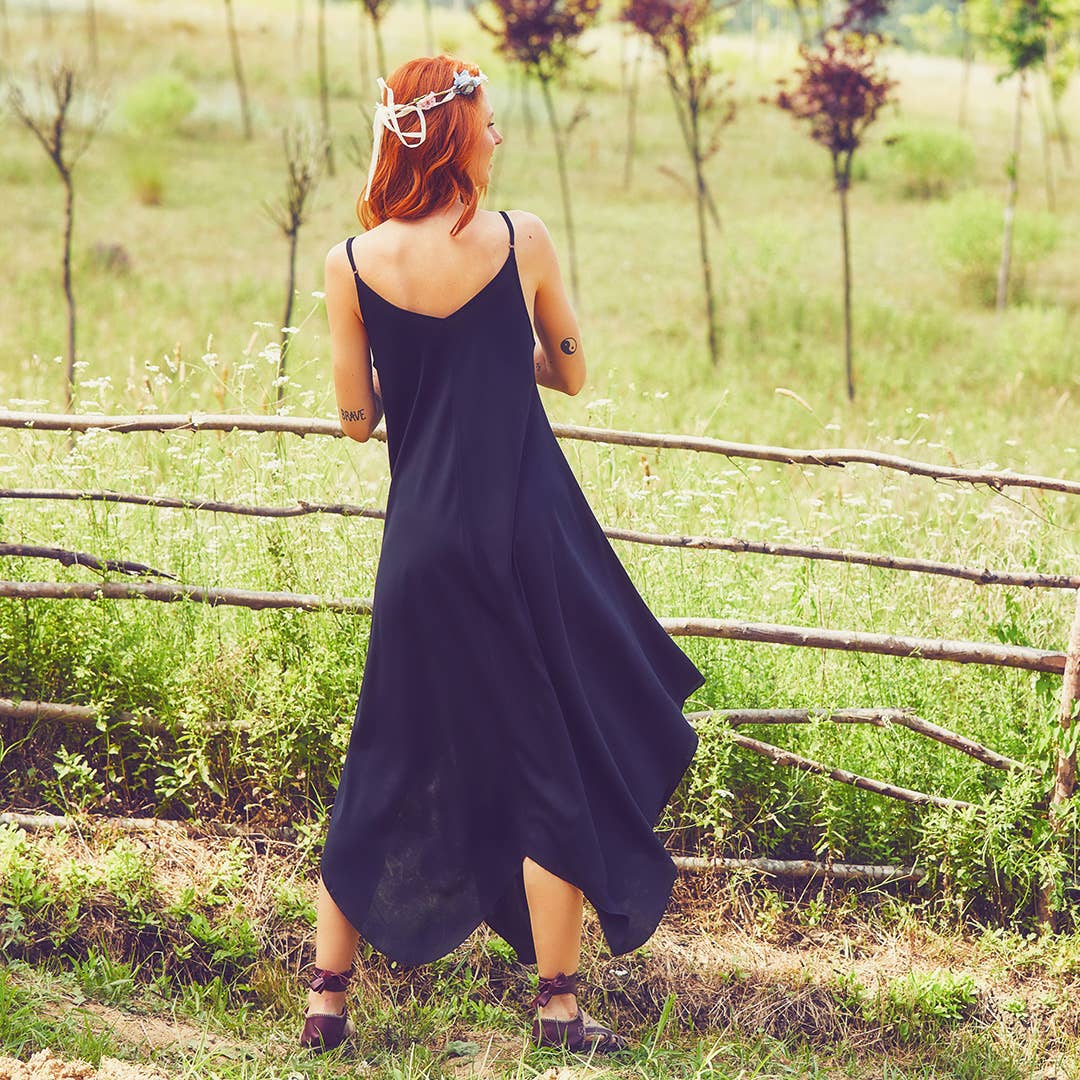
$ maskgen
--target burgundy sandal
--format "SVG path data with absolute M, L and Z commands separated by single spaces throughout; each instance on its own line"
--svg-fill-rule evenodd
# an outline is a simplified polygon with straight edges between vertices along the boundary
M 339 1014 L 305 1012 L 305 1023 L 300 1039 L 301 1047 L 319 1053 L 333 1049 L 355 1034 L 355 1028 L 348 1016 L 345 1005 Z M 353 967 L 345 972 L 335 972 L 315 967 L 309 986 L 314 992 L 345 992 L 353 973 Z
M 575 1016 L 567 1020 L 535 1016 L 532 1025 L 532 1038 L 536 1047 L 557 1046 L 573 1052 L 610 1052 L 627 1048 L 627 1042 L 611 1029 L 591 1019 L 586 1024 L 583 1011 L 579 1006 Z M 539 990 L 529 1003 L 531 1009 L 546 1005 L 552 996 L 567 993 L 576 996 L 577 972 L 568 974 L 560 972 L 552 977 L 539 977 Z

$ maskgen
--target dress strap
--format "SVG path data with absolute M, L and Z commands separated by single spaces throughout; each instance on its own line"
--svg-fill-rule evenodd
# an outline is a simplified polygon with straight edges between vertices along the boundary
M 349 236 L 346 242 L 346 247 L 347 255 L 355 277 L 359 280 L 359 275 L 355 263 L 352 251 L 352 244 L 355 237 L 353 236 Z
M 514 248 L 514 229 L 510 218 L 508 214 L 505 210 L 500 210 L 499 212 L 503 217 L 506 222 L 509 231 L 510 241 L 510 249 Z

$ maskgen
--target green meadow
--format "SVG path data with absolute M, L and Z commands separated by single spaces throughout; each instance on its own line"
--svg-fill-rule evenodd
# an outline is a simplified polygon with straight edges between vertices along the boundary
M 562 117 L 583 110 L 568 143 L 587 384 L 577 397 L 539 391 L 552 422 L 804 448 L 862 448 L 926 462 L 1080 478 L 1080 169 L 1040 127 L 1045 84 L 1025 103 L 1013 289 L 1002 313 L 985 300 L 996 269 L 1016 87 L 982 57 L 972 67 L 963 129 L 959 59 L 889 48 L 882 57 L 899 90 L 857 154 L 851 201 L 856 399 L 845 396 L 839 207 L 826 152 L 768 99 L 798 57 L 784 25 L 715 40 L 716 67 L 731 77 L 736 111 L 707 167 L 722 224 L 711 240 L 723 342 L 718 364 L 709 362 L 689 165 L 658 58 L 643 57 L 631 183 L 625 184 L 628 79 L 637 49 L 609 7 L 555 91 Z M 629 959 L 637 986 L 582 1000 L 641 1044 L 612 1075 L 701 1077 L 1049 1077 L 1072 1057 L 1080 957 L 1071 936 L 1038 933 L 1035 892 L 1050 882 L 1068 924 L 1080 895 L 1073 813 L 1055 846 L 1045 821 L 1061 679 L 1016 670 L 679 636 L 708 680 L 686 709 L 901 707 L 1045 772 L 1008 774 L 901 728 L 827 723 L 738 729 L 830 766 L 977 806 L 963 811 L 911 805 L 778 765 L 733 744 L 722 721 L 700 719 L 700 752 L 661 822 L 676 853 L 916 866 L 924 885 L 767 884 L 754 875 L 682 874 L 673 903 L 677 926 Z M 322 1075 L 291 1047 L 302 1007 L 294 972 L 309 959 L 315 865 L 361 682 L 369 624 L 367 616 L 174 603 L 0 599 L 0 697 L 93 706 L 96 723 L 0 720 L 0 811 L 75 815 L 81 833 L 0 832 L 0 1053 L 125 1060 L 168 1076 L 274 1077 Z M 243 139 L 222 4 L 98 1 L 99 65 L 90 91 L 111 109 L 75 172 L 73 272 L 78 319 L 77 413 L 274 413 L 288 245 L 264 209 L 284 192 L 283 126 L 298 117 L 318 126 L 315 4 L 238 2 L 236 13 L 255 136 Z M 866 465 L 815 468 L 565 439 L 561 444 L 601 524 L 622 529 L 844 548 L 1005 570 L 1078 573 L 1080 497 L 928 480 Z M 654 613 L 1064 649 L 1076 599 L 1070 590 L 1006 588 L 856 565 L 612 542 Z M 64 433 L 0 428 L 0 487 L 163 494 L 277 507 L 303 500 L 384 508 L 389 481 L 384 441 L 245 433 Z M 325 514 L 276 519 L 105 503 L 0 498 L 3 539 L 141 562 L 196 585 L 370 598 L 379 555 L 379 519 Z M 412 984 L 371 953 L 359 1018 L 368 1066 L 340 1057 L 339 1075 L 560 1077 L 546 1056 L 522 1050 L 524 977 L 486 929 Z M 0 117 L 0 409 L 62 412 L 66 320 L 60 277 L 63 193 L 50 160 L 9 110 Z M 321 270 L 327 249 L 361 228 L 353 210 L 366 176 L 377 70 L 354 3 L 327 4 L 331 130 L 336 171 L 322 178 L 301 234 L 283 408 L 288 416 L 336 418 Z M 469 12 L 434 8 L 436 47 L 482 65 L 503 137 L 486 207 L 531 209 L 548 223 L 569 277 L 565 222 L 541 96 L 509 67 Z M 87 51 L 82 4 L 7 4 L 11 43 L 2 72 L 34 101 L 33 62 Z M 273 883 L 244 843 L 207 839 L 205 850 L 110 834 L 102 817 L 155 817 L 292 829 L 293 848 L 272 850 Z M 195 99 L 178 124 L 134 130 L 131 100 L 167 73 Z M 421 8 L 401 0 L 383 27 L 389 67 L 427 50 Z M 122 573 L 0 555 L 3 580 L 125 581 Z M 799 999 L 810 1003 L 777 1030 L 745 1003 Z M 893 959 L 855 973 L 844 964 L 880 948 Z M 130 1017 L 156 1017 L 157 1036 L 136 1038 Z M 1080 88 L 1070 87 L 1061 112 L 1080 117 Z M 821 946 L 800 970 L 793 941 Z M 906 947 L 911 976 L 888 966 Z

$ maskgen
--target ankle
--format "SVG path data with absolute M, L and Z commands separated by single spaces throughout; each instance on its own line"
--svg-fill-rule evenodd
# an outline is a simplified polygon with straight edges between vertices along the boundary
M 346 992 L 319 991 L 308 990 L 308 1010 L 312 1013 L 322 1013 L 336 1015 L 341 1013 L 346 1001 Z
M 546 1019 L 569 1020 L 575 1018 L 579 1012 L 576 1001 L 572 995 L 560 995 L 564 999 L 558 1002 L 553 1000 L 546 1005 L 538 1008 L 540 1017 Z

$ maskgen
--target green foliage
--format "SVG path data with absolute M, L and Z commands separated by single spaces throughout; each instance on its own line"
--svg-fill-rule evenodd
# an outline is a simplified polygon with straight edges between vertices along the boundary
M 979 997 L 971 974 L 938 969 L 912 971 L 901 977 L 889 980 L 877 990 L 871 990 L 852 973 L 841 973 L 834 981 L 833 992 L 839 1006 L 859 1021 L 895 1035 L 900 1044 L 924 1043 L 942 1034 L 948 1029 L 956 1026 L 970 1015 Z
M 132 149 L 127 160 L 127 169 L 128 179 L 137 201 L 143 205 L 152 206 L 160 205 L 163 200 L 165 181 L 165 170 L 160 151 L 151 146 L 140 145 Z
M 956 188 L 966 186 L 975 180 L 976 156 L 971 138 L 964 133 L 942 128 L 909 125 L 894 131 L 885 140 L 885 149 L 881 153 L 902 195 L 908 198 L 927 199 L 943 197 Z
M 944 266 L 955 273 L 964 294 L 982 304 L 992 307 L 996 294 L 996 281 L 1001 255 L 1003 224 L 1003 209 L 1000 202 L 984 190 L 971 189 L 930 210 L 929 224 L 936 242 L 936 255 Z M 1017 211 L 1014 223 L 1011 274 L 1011 285 L 1022 294 L 1026 273 L 1034 262 L 1053 251 L 1060 240 L 1060 226 L 1053 214 L 1024 208 Z
M 183 76 L 176 73 L 162 72 L 143 79 L 126 92 L 120 102 L 120 111 L 130 130 L 137 136 L 166 136 L 175 134 L 182 124 L 194 110 L 198 101 L 197 95 Z
M 1046 885 L 1052 889 L 1051 907 L 1060 911 L 1065 905 L 1066 874 L 1072 869 L 1064 852 L 1076 843 L 1075 809 L 1070 800 L 1060 816 L 1064 845 L 1058 843 L 1046 815 L 1044 781 L 1029 774 L 1009 773 L 999 787 L 982 795 L 971 809 L 954 810 L 928 809 L 920 825 L 920 863 L 929 875 L 927 884 L 942 896 L 942 902 L 960 915 L 973 914 L 980 918 L 1014 920 L 1023 925 L 1034 922 L 1037 894 Z

